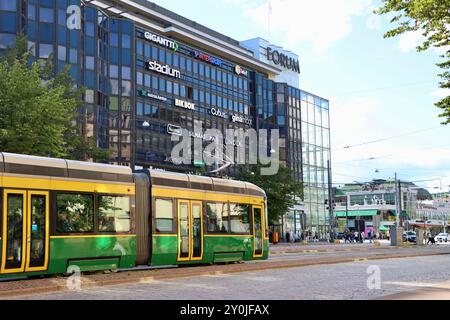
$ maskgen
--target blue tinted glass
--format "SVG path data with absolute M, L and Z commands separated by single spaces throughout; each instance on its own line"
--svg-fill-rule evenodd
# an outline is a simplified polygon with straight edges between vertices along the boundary
M 94 23 L 90 22 L 87 22 L 86 25 L 86 35 L 88 36 L 90 36 L 94 37 L 95 33 Z
M 110 25 L 110 32 L 115 32 L 115 33 L 119 32 L 119 21 L 118 21 L 114 19 L 112 19 Z
M 94 70 L 95 64 L 95 60 L 93 56 L 86 56 L 86 69 L 90 70 Z
M 65 61 L 66 59 L 66 47 L 64 46 L 58 46 L 58 60 Z
M 42 23 L 39 24 L 40 29 L 39 34 L 39 39 L 42 41 L 40 42 L 51 43 L 53 42 L 53 30 L 54 32 L 53 26 L 52 24 Z
M 58 26 L 57 28 L 58 38 L 58 44 L 60 44 L 65 45 L 67 41 L 66 28 Z
M 142 102 L 138 102 L 137 105 L 137 115 L 143 116 L 143 104 Z
M 74 30 L 70 30 L 70 44 L 72 48 L 78 48 L 78 31 Z
M 75 49 L 70 49 L 70 54 L 69 59 L 70 63 L 75 64 L 79 63 L 78 62 L 78 51 Z
M 122 48 L 131 48 L 131 37 L 129 35 L 123 34 L 122 37 Z
M 95 80 L 94 72 L 92 71 L 87 71 L 86 74 L 86 86 L 90 88 L 94 88 L 94 84 Z
M 129 67 L 122 67 L 122 79 L 129 80 L 131 80 L 131 68 Z
M 37 23 L 29 22 L 27 28 L 27 36 L 29 40 L 36 40 L 36 24 Z
M 50 8 L 45 8 L 41 7 L 39 11 L 40 22 L 54 23 L 54 10 Z
M 114 78 L 118 78 L 118 66 L 116 65 L 110 65 L 110 77 Z
M 111 33 L 110 36 L 110 45 L 114 47 L 118 47 L 118 34 L 116 33 Z
M 37 19 L 36 18 L 36 6 L 31 4 L 28 4 L 28 19 L 33 20 Z
M 56 2 L 56 6 L 59 8 L 67 8 L 68 6 L 67 0 L 59 0 L 57 1 Z
M 129 49 L 122 49 L 122 64 L 126 65 L 127 66 L 131 66 L 131 50 Z
M 133 23 L 130 22 L 125 20 L 122 20 L 121 22 L 122 26 L 121 31 L 122 29 L 122 33 L 132 34 L 133 32 Z
M 58 24 L 61 25 L 65 26 L 67 23 L 67 19 L 66 12 L 67 11 L 59 9 L 61 10 L 58 10 Z
M 0 33 L 0 49 L 10 48 L 14 47 L 15 36 L 14 34 L 10 34 Z
M 95 43 L 94 39 L 88 38 L 86 41 L 86 54 L 89 55 L 95 55 Z
M 73 79 L 77 79 L 77 73 L 78 69 L 77 66 L 71 66 L 70 69 L 70 74 Z
M 110 51 L 110 62 L 116 64 L 120 63 L 119 62 L 119 53 L 118 48 L 111 48 Z
M 40 44 L 39 47 L 39 57 L 42 58 L 48 58 L 51 53 L 52 53 L 53 49 L 53 45 L 47 44 Z
M 0 13 L 0 32 L 9 32 L 14 33 L 16 29 L 16 13 Z
M 8 1 L 3 0 L 1 1 L 0 2 L 0 10 L 11 11 L 16 11 L 17 9 L 17 4 L 16 0 L 6 0 Z
M 50 7 L 54 5 L 54 1 L 52 0 L 39 0 L 40 5 L 42 6 L 46 6 Z M 60 0 L 56 1 L 58 2 Z
M 90 7 L 88 7 L 87 10 L 87 20 L 91 21 L 95 21 L 96 15 L 96 10 L 94 8 Z

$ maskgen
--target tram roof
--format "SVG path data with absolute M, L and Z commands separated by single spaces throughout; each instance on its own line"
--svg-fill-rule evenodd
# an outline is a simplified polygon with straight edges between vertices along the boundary
M 131 183 L 133 180 L 131 168 L 123 166 L 93 163 L 70 160 L 24 155 L 5 153 L 0 153 L 0 172 L 15 174 L 45 176 L 60 177 L 78 179 L 101 180 L 105 181 L 126 182 Z
M 191 189 L 197 189 L 207 191 L 233 193 L 263 197 L 266 197 L 264 190 L 253 184 L 241 181 L 201 176 L 178 173 L 156 170 L 149 170 L 152 186 L 173 187 Z

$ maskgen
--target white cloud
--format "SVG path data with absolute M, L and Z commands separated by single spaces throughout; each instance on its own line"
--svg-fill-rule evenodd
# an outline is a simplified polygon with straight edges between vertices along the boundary
M 442 88 L 441 88 L 432 92 L 431 95 L 432 96 L 436 98 L 442 99 L 445 98 L 450 95 L 450 89 Z
M 408 32 L 404 34 L 400 35 L 398 42 L 398 49 L 403 52 L 410 52 L 417 49 L 415 48 L 420 45 L 425 39 L 421 33 L 422 32 L 416 31 L 414 32 Z
M 357 16 L 372 15 L 372 0 L 318 0 L 314 1 L 300 0 L 272 0 L 271 4 L 272 10 L 271 19 L 271 38 L 275 38 L 279 41 L 283 42 L 282 45 L 288 47 L 293 47 L 299 44 L 311 43 L 317 51 L 322 51 L 332 46 L 340 40 L 349 35 L 352 31 L 352 19 Z M 239 3 L 244 10 L 244 14 L 250 18 L 252 22 L 256 24 L 267 33 L 268 27 L 268 17 L 269 5 L 265 0 L 263 4 L 255 5 L 254 1 L 248 0 L 222 0 L 226 3 Z

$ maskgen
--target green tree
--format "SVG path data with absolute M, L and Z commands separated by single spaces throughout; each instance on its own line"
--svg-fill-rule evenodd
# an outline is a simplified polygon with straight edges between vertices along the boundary
M 278 173 L 276 175 L 268 176 L 261 175 L 261 165 L 255 165 L 257 166 L 242 167 L 239 173 L 236 177 L 237 180 L 246 181 L 254 184 L 265 190 L 267 197 L 269 221 L 271 223 L 278 223 L 281 216 L 288 212 L 290 208 L 297 204 L 299 198 L 303 199 L 303 185 L 294 180 L 290 169 L 284 166 L 280 166 Z
M 94 139 L 85 137 L 82 133 L 78 111 L 83 107 L 82 95 L 83 89 L 75 87 L 67 69 L 57 75 L 53 75 L 53 67 L 50 59 L 37 61 L 30 65 L 29 60 L 31 54 L 27 47 L 27 41 L 25 37 L 19 36 L 16 41 L 15 47 L 8 50 L 0 60 L 0 150 L 14 153 L 80 160 L 92 159 L 96 161 L 104 161 L 109 155 L 108 151 L 98 148 Z
M 384 6 L 374 12 L 381 15 L 392 13 L 396 15 L 391 19 L 391 23 L 398 23 L 397 27 L 387 32 L 384 36 L 386 38 L 394 37 L 409 32 L 422 32 L 425 40 L 417 49 L 419 52 L 427 50 L 432 47 L 448 49 L 450 44 L 450 0 L 382 0 Z M 450 50 L 447 50 L 441 57 L 446 61 L 437 64 L 444 72 L 438 75 L 443 79 L 440 83 L 441 88 L 450 89 Z M 447 96 L 435 105 L 445 111 L 439 116 L 445 118 L 442 124 L 450 124 L 450 96 Z

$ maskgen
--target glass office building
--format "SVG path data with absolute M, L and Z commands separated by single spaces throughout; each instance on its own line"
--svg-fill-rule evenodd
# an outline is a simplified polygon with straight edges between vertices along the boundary
M 99 147 L 110 149 L 112 155 L 108 162 L 134 167 L 152 167 L 181 171 L 193 171 L 194 165 L 173 165 L 171 152 L 175 142 L 171 141 L 171 136 L 181 128 L 193 133 L 196 123 L 201 123 L 203 130 L 214 128 L 223 132 L 228 128 L 280 129 L 280 161 L 292 169 L 295 180 L 305 183 L 305 198 L 298 211 L 306 217 L 301 226 L 314 232 L 325 233 L 330 220 L 324 207 L 328 179 L 327 162 L 330 158 L 330 142 L 328 101 L 299 89 L 299 68 L 296 56 L 277 47 L 267 44 L 267 55 L 264 59 L 257 48 L 253 50 L 254 40 L 239 42 L 147 1 L 141 0 L 112 1 L 46 0 L 13 0 L 0 2 L 0 52 L 13 45 L 16 34 L 26 34 L 34 59 L 51 59 L 57 73 L 68 65 L 72 77 L 78 86 L 86 88 L 83 98 L 86 104 L 79 111 L 79 119 L 86 137 L 95 137 Z M 279 60 L 269 59 L 269 52 Z M 206 137 L 202 137 L 205 145 L 210 142 Z M 257 44 L 264 47 L 259 38 Z M 235 166 L 229 173 L 234 174 Z

